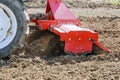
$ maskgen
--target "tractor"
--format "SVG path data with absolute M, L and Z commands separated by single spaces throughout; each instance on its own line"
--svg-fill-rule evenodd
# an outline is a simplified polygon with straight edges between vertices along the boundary
M 66 6 L 61 0 L 46 0 L 47 2 L 46 8 L 46 12 L 43 16 L 43 14 L 36 14 L 38 15 L 32 14 L 28 15 L 26 11 L 25 10 L 24 1 L 28 1 L 26 0 L 0 0 L 0 59 L 3 59 L 10 58 L 11 55 L 14 54 L 15 50 L 19 47 L 20 47 L 24 46 L 22 44 L 24 41 L 26 31 L 29 23 L 27 22 L 34 23 L 38 26 L 36 26 L 37 30 L 42 31 L 49 31 L 54 34 L 58 36 L 56 37 L 59 37 L 59 42 L 63 42 L 63 48 L 64 52 L 69 53 L 71 53 L 75 55 L 89 53 L 93 54 L 91 53 L 94 51 L 93 47 L 95 46 L 106 52 L 109 52 L 107 48 L 106 48 L 101 44 L 99 43 L 98 38 L 98 33 L 88 28 L 82 26 L 81 22 L 80 21 Z M 51 45 L 53 45 L 52 43 Z

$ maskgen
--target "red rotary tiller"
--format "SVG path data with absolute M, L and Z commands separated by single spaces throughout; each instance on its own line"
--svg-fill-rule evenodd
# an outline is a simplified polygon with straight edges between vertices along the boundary
M 64 41 L 65 42 L 64 49 L 65 52 L 70 52 L 74 54 L 88 53 L 92 53 L 93 49 L 93 45 L 95 45 L 101 49 L 106 52 L 108 52 L 108 49 L 101 45 L 98 41 L 98 33 L 95 32 L 87 28 L 83 27 L 82 26 L 79 19 L 69 10 L 61 0 L 47 0 L 47 5 L 45 17 L 44 19 L 40 19 L 42 18 L 41 15 L 38 15 L 36 19 L 32 18 L 31 17 L 31 22 L 34 23 L 36 23 L 38 25 L 38 29 L 41 30 L 49 30 L 54 33 L 58 35 L 60 37 L 60 41 Z

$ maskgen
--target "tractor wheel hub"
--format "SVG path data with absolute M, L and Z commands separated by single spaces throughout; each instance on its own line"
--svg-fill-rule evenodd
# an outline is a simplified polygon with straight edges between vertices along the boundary
M 17 22 L 16 18 L 14 14 L 11 10 L 12 9 L 10 9 L 6 6 L 0 3 L 0 49 L 1 49 L 7 46 L 12 42 L 15 37 L 17 30 Z

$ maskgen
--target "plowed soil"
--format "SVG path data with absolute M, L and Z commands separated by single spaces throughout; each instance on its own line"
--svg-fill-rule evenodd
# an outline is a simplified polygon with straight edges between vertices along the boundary
M 96 55 L 84 56 L 83 55 L 79 56 L 68 55 L 52 56 L 48 58 L 44 58 L 35 54 L 41 54 L 44 49 L 45 49 L 46 45 L 48 42 L 49 38 L 54 37 L 48 33 L 43 33 L 34 32 L 29 36 L 29 40 L 27 40 L 28 43 L 26 47 L 27 47 L 25 52 L 25 49 L 19 49 L 10 61 L 10 64 L 2 67 L 0 69 L 0 80 L 120 80 L 120 18 L 118 14 L 119 14 L 119 8 L 116 9 L 116 5 L 109 5 L 106 3 L 102 6 L 100 7 L 104 8 L 103 14 L 99 14 L 99 10 L 96 14 L 97 9 L 99 8 L 93 5 L 91 5 L 95 7 L 90 7 L 86 9 L 82 8 L 86 11 L 83 12 L 90 15 L 86 15 L 79 14 L 81 11 L 81 7 L 77 5 L 77 2 L 74 7 L 72 3 L 71 6 L 72 8 L 70 8 L 80 19 L 83 26 L 88 26 L 93 30 L 99 33 L 99 41 L 109 49 L 110 53 L 106 53 L 102 52 L 102 53 Z M 67 4 L 69 4 L 73 2 L 72 1 L 66 0 Z M 28 11 L 29 13 L 33 12 L 33 9 L 29 9 Z M 34 9 L 36 13 L 38 9 Z M 107 4 L 108 7 L 103 6 Z M 85 1 L 81 0 L 81 1 L 86 2 L 86 0 Z M 77 9 L 73 9 L 76 7 L 77 7 Z M 93 12 L 92 12 L 94 9 L 94 15 Z M 30 54 L 31 55 L 26 55 L 26 54 Z M 111 7 L 111 6 L 115 6 L 115 7 Z M 97 5 L 97 3 L 94 4 Z M 41 10 L 43 9 L 42 7 Z M 110 10 L 109 12 L 107 11 Z

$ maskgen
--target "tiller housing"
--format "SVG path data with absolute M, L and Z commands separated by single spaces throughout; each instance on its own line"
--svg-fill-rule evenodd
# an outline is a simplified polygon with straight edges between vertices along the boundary
M 82 27 L 82 26 L 79 19 L 69 10 L 61 0 L 47 0 L 47 6 L 46 10 L 45 19 L 41 19 L 41 18 L 40 14 L 36 19 L 32 18 L 31 17 L 31 22 L 36 23 L 38 25 L 38 29 L 41 30 L 49 30 L 54 33 L 58 35 L 60 37 L 60 41 L 64 41 L 65 42 L 64 49 L 65 52 L 70 52 L 74 54 L 87 53 L 85 52 L 90 53 L 92 53 L 93 47 L 93 45 L 95 45 L 101 49 L 106 52 L 108 52 L 107 48 L 106 48 L 99 43 L 98 40 L 98 33 L 97 33 L 93 31 L 88 28 Z

